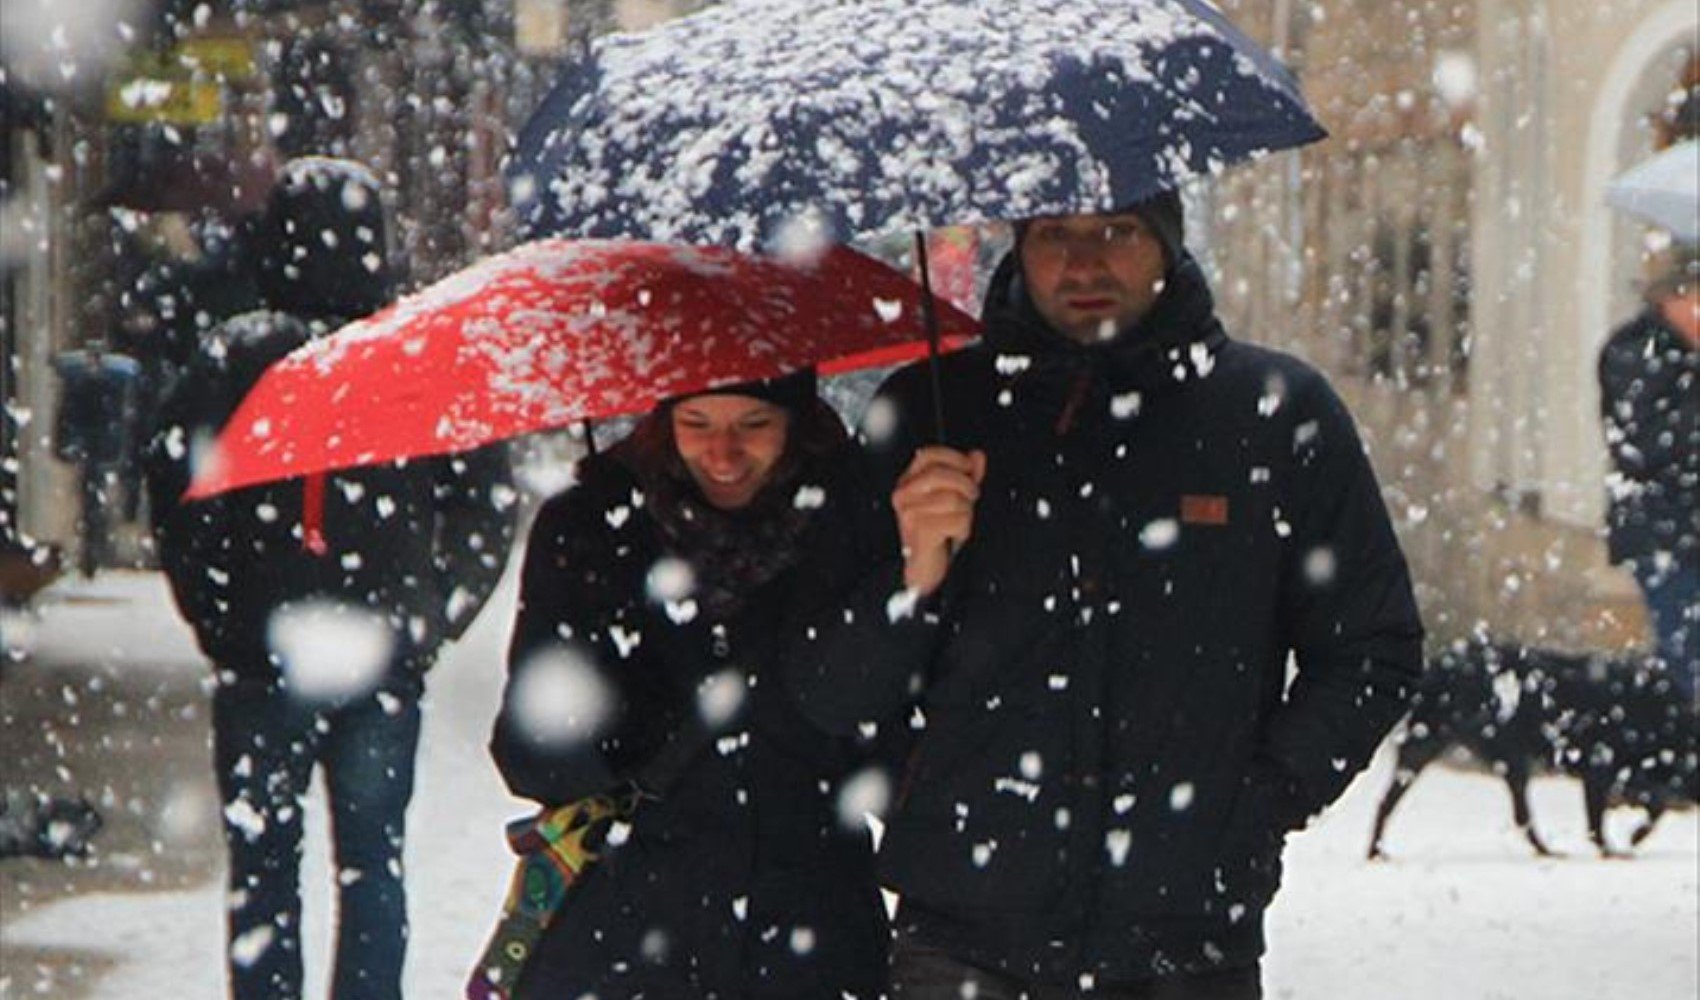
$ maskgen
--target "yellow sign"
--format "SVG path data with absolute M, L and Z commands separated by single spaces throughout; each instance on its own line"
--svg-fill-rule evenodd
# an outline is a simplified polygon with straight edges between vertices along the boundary
M 109 120 L 122 123 L 159 123 L 197 125 L 217 121 L 223 110 L 222 85 L 250 79 L 258 73 L 250 41 L 242 37 L 211 37 L 191 38 L 167 53 L 142 52 L 132 56 L 126 71 L 114 77 L 107 86 L 106 111 Z
M 186 69 L 199 72 L 213 78 L 234 82 L 253 78 L 258 72 L 251 41 L 242 37 L 204 37 L 187 40 L 175 51 L 175 61 Z
M 223 105 L 221 88 L 218 84 L 183 78 L 174 79 L 142 76 L 115 80 L 109 84 L 106 97 L 106 114 L 110 121 L 134 124 L 159 123 L 195 125 L 214 123 L 220 118 Z

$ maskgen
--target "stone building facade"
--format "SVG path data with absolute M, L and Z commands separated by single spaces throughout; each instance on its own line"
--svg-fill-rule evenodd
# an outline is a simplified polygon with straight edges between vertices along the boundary
M 1449 3 L 1376 0 L 1242 2 L 1225 6 L 1248 31 L 1282 50 L 1332 136 L 1328 141 L 1230 177 L 1211 194 L 1208 240 L 1221 274 L 1225 311 L 1238 330 L 1301 353 L 1329 371 L 1358 412 L 1413 562 L 1434 637 L 1449 640 L 1476 631 L 1586 649 L 1636 643 L 1643 633 L 1637 595 L 1627 575 L 1607 565 L 1600 536 L 1606 463 L 1598 420 L 1594 359 L 1609 330 L 1637 309 L 1637 286 L 1658 258 L 1663 236 L 1607 211 L 1605 184 L 1671 139 L 1677 110 L 1696 84 L 1700 9 L 1686 0 L 1465 0 Z

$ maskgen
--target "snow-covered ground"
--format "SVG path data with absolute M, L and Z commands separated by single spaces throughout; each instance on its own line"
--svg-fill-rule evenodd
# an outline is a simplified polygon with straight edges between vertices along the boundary
M 1372 864 L 1362 860 L 1373 807 L 1388 778 L 1384 759 L 1322 821 L 1292 841 L 1285 887 L 1272 913 L 1266 979 L 1269 997 L 1483 1000 L 1691 1000 L 1700 994 L 1700 823 L 1694 810 L 1669 815 L 1632 861 L 1600 861 L 1588 846 L 1578 784 L 1558 778 L 1537 779 L 1531 792 L 1537 822 L 1565 859 L 1536 860 L 1513 828 L 1504 786 L 1491 777 L 1440 768 L 1427 771 L 1394 818 L 1387 845 L 1395 860 Z M 513 607 L 510 583 L 461 646 L 451 651 L 433 674 L 415 802 L 410 816 L 409 869 L 413 931 L 406 981 L 410 998 L 456 997 L 505 891 L 511 861 L 501 840 L 501 824 L 523 808 L 505 794 L 483 748 L 502 676 L 502 650 Z M 100 972 L 95 997 L 212 1000 L 222 996 L 222 903 L 218 877 L 185 891 L 87 894 L 37 905 L 0 928 L 0 998 L 55 995 L 32 964 L 5 957 L 24 948 L 75 951 Z M 8 617 L 2 624 L 8 642 L 33 653 L 32 669 L 71 671 L 88 662 L 119 662 L 128 670 L 204 671 L 154 575 L 115 574 L 63 589 L 76 600 L 45 604 L 39 621 Z M 308 852 L 307 964 L 311 983 L 326 982 L 330 878 L 321 808 L 313 815 Z M 1629 815 L 1614 816 L 1620 838 Z M 209 805 L 202 821 L 217 821 Z

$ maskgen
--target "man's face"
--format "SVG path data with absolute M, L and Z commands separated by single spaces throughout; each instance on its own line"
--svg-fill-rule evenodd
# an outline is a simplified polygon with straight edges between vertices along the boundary
M 1131 213 L 1042 217 L 1031 220 L 1022 239 L 1020 258 L 1028 293 L 1042 317 L 1058 331 L 1076 341 L 1088 344 L 1113 337 L 1118 331 L 1145 316 L 1162 291 L 1166 264 L 1161 243 L 1138 216 Z

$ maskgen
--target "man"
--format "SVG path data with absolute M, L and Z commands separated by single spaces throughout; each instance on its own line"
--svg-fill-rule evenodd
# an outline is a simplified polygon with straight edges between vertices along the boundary
M 369 171 L 346 161 L 310 158 L 288 163 L 256 230 L 257 280 L 266 310 L 238 315 L 204 334 L 198 353 L 166 399 L 148 470 L 161 556 L 178 606 L 218 673 L 212 708 L 214 750 L 229 857 L 229 971 L 233 997 L 285 1000 L 302 996 L 299 875 L 305 798 L 313 768 L 324 768 L 339 891 L 333 997 L 400 998 L 406 932 L 402 863 L 405 810 L 411 797 L 424 677 L 440 646 L 465 631 L 500 576 L 513 531 L 514 499 L 505 452 L 498 448 L 451 459 L 419 460 L 255 487 L 199 502 L 178 503 L 195 461 L 267 366 L 308 341 L 380 308 L 393 297 L 380 189 Z
M 1629 564 L 1643 593 L 1659 654 L 1680 697 L 1692 707 L 1700 703 L 1700 639 L 1696 633 L 1700 611 L 1700 248 L 1681 248 L 1665 274 L 1648 286 L 1644 311 L 1610 335 L 1598 362 L 1602 414 L 1613 471 L 1609 486 L 1608 543 L 1611 560 Z
M 892 989 L 900 998 L 1259 997 L 1263 913 L 1278 884 L 1282 841 L 1342 791 L 1404 709 L 1420 667 L 1421 630 L 1405 564 L 1350 417 L 1320 375 L 1293 358 L 1227 339 L 1200 268 L 1182 247 L 1182 203 L 1166 193 L 1119 213 L 1028 220 L 988 292 L 983 342 L 942 360 L 942 397 L 949 447 L 933 445 L 931 391 L 920 367 L 894 374 L 871 407 L 865 431 L 876 468 L 873 493 L 890 504 L 819 557 L 814 611 L 798 633 L 791 684 L 807 715 L 829 731 L 907 724 L 919 732 L 886 822 L 881 875 L 900 896 Z

